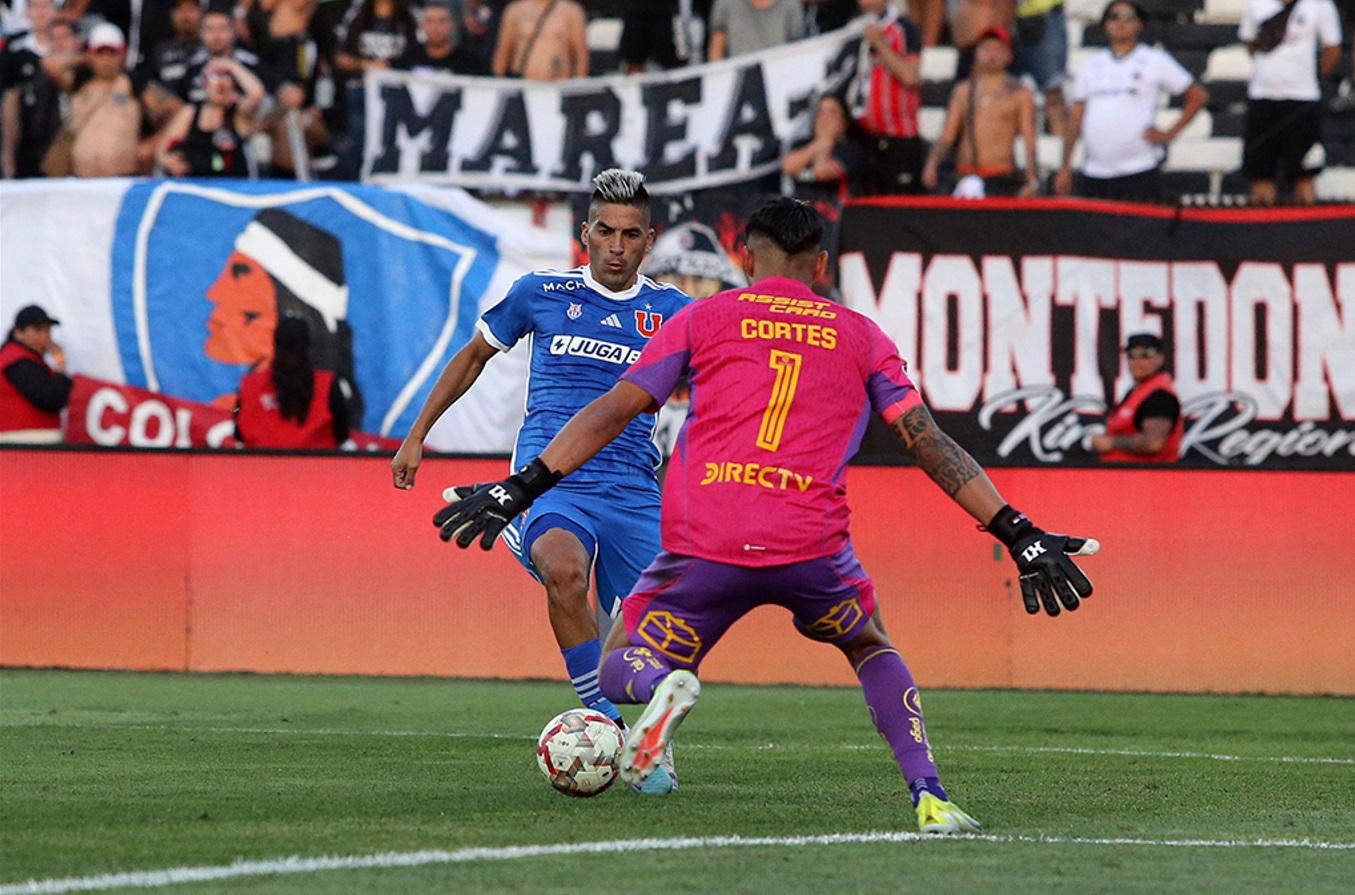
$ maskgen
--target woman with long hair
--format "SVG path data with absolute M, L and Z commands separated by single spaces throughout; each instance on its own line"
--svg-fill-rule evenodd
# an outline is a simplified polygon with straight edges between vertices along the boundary
M 300 317 L 284 316 L 279 318 L 274 335 L 274 351 L 270 366 L 247 373 L 241 380 L 236 415 L 236 436 L 244 447 L 292 448 L 337 448 L 349 439 L 348 413 L 342 389 L 335 373 L 315 368 L 311 356 L 310 329 Z
M 235 59 L 213 59 L 204 69 L 206 100 L 184 106 L 167 125 L 160 139 L 156 157 L 168 177 L 249 177 L 251 173 L 246 144 L 253 131 L 253 119 L 265 94 L 265 88 L 257 76 Z

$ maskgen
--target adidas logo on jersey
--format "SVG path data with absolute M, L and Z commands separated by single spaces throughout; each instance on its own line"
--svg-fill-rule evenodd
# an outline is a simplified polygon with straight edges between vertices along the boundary
M 600 321 L 601 325 L 620 329 L 623 327 L 617 314 L 613 313 L 604 318 Z

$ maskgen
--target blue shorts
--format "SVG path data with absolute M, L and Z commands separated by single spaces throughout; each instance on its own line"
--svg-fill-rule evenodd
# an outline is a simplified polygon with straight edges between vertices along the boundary
M 644 570 L 660 551 L 660 492 L 655 482 L 587 483 L 571 486 L 566 480 L 537 499 L 527 512 L 513 520 L 502 534 L 504 542 L 528 571 L 539 581 L 540 577 L 531 559 L 531 548 L 536 539 L 551 529 L 562 529 L 575 535 L 592 558 L 599 608 L 614 616 L 622 599 L 629 593 Z
M 1041 92 L 1048 93 L 1061 88 L 1068 79 L 1067 71 L 1068 57 L 1068 32 L 1063 5 L 1052 8 L 1046 15 L 1031 17 L 1027 22 L 1017 19 L 1012 72 L 1017 75 L 1029 74 Z M 1036 30 L 1038 34 L 1022 34 L 1023 30 Z

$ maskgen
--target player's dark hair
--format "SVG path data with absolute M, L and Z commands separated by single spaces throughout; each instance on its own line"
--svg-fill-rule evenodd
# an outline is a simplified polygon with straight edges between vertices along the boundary
M 645 183 L 645 178 L 642 173 L 615 168 L 610 168 L 601 172 L 593 178 L 593 188 L 590 195 L 589 208 L 590 219 L 595 217 L 599 206 L 605 204 L 615 204 L 632 206 L 640 210 L 648 221 L 650 206 L 650 198 Z
M 299 424 L 306 421 L 314 394 L 315 375 L 310 355 L 310 331 L 305 321 L 297 317 L 281 316 L 274 334 L 274 354 L 271 369 L 271 377 L 278 399 L 280 414 L 284 420 L 296 420 Z
M 810 203 L 786 197 L 779 197 L 769 201 L 756 210 L 749 218 L 745 230 L 746 240 L 758 235 L 770 240 L 789 256 L 818 251 L 821 246 L 824 230 L 824 219 Z

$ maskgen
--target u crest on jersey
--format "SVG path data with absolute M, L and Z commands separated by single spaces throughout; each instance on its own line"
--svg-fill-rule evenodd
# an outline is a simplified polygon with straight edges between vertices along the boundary
M 648 339 L 657 333 L 664 319 L 662 314 L 649 311 L 635 311 L 635 318 L 637 331 Z

